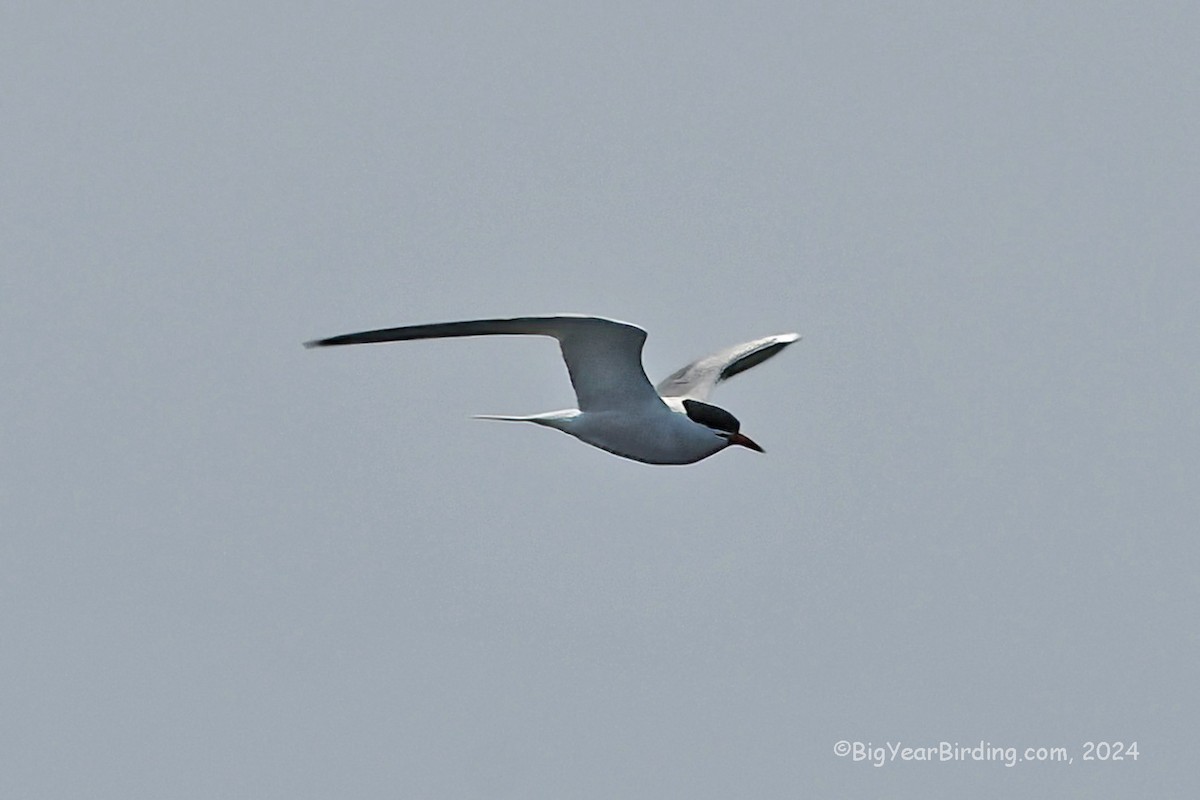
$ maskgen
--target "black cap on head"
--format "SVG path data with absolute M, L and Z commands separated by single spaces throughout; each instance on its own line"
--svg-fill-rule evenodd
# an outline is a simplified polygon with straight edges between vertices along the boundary
M 690 399 L 683 399 L 682 404 L 689 418 L 698 423 L 713 429 L 729 433 L 737 433 L 740 428 L 740 422 L 731 413 L 717 406 Z

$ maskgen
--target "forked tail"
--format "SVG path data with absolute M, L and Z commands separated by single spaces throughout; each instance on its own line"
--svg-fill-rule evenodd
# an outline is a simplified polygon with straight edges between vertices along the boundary
M 473 415 L 475 419 L 521 422 L 529 422 L 562 430 L 575 418 L 581 413 L 575 409 L 564 410 L 531 415 Z

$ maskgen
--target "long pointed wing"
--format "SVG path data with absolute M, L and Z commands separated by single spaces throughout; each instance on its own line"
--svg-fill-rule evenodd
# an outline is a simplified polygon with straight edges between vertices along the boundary
M 733 346 L 686 365 L 658 384 L 657 391 L 662 397 L 684 397 L 704 401 L 717 384 L 770 358 L 801 337 L 796 332 L 772 336 Z
M 554 316 L 475 320 L 408 326 L 349 334 L 308 342 L 305 347 L 315 347 L 439 338 L 490 335 L 543 335 L 557 339 L 573 385 L 580 411 L 623 409 L 645 404 L 663 404 L 645 374 L 640 359 L 647 332 L 634 325 L 609 319 L 576 315 Z

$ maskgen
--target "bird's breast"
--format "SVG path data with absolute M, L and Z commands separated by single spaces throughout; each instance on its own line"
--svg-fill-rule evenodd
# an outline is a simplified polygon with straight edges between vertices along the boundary
M 596 411 L 582 412 L 561 429 L 582 441 L 622 457 L 653 464 L 689 464 L 710 456 L 727 446 L 727 442 L 703 426 L 698 425 L 682 415 L 664 407 L 660 410 L 641 414 L 616 411 Z

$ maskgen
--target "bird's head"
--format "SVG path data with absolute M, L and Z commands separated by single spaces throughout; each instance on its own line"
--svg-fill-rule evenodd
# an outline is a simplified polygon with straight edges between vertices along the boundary
M 708 428 L 731 445 L 740 445 L 761 453 L 766 452 L 761 447 L 748 437 L 739 432 L 740 424 L 736 417 L 729 412 L 719 407 L 706 403 L 690 399 L 683 399 L 682 404 L 689 419 Z

